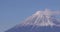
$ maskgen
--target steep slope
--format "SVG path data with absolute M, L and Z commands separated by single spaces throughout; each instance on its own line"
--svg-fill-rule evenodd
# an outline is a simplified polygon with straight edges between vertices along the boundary
M 58 25 L 58 22 L 60 24 L 60 22 L 56 19 L 54 15 L 50 15 L 48 14 L 50 13 L 46 14 L 41 11 L 37 11 L 36 13 L 29 17 L 23 22 L 20 24 L 25 25 L 31 25 L 35 26 L 33 25 L 42 26 L 57 26 L 55 25 L 59 26 L 60 26 L 60 25 Z
M 12 28 L 7 31 L 4 32 L 59 32 L 60 30 L 60 22 L 52 15 L 50 13 L 46 14 L 44 13 L 46 12 L 38 11 L 36 13 L 29 17 L 24 21 L 18 25 Z

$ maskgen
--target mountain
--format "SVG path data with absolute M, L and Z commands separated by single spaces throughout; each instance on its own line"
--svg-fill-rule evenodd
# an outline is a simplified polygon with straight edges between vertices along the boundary
M 46 13 L 41 11 L 37 11 L 36 13 L 29 17 L 18 25 L 17 25 L 14 27 L 4 32 L 60 32 L 60 21 L 57 20 L 54 15 L 49 14 L 51 13 L 46 14 Z

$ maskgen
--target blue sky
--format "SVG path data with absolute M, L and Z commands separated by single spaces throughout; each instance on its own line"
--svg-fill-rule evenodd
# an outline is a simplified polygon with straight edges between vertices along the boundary
M 18 24 L 23 20 L 34 13 L 38 10 L 43 10 L 47 8 L 53 10 L 60 10 L 60 0 L 0 0 L 0 32 L 2 32 L 11 28 L 17 24 Z

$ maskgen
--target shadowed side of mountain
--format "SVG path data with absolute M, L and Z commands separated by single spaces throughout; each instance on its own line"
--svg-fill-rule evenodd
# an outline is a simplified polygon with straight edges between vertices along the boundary
M 37 26 L 27 25 L 29 26 L 25 26 L 15 27 L 14 28 L 7 30 L 9 31 L 4 31 L 7 32 L 59 32 L 60 31 L 60 27 L 52 26 L 54 27 L 46 26 Z

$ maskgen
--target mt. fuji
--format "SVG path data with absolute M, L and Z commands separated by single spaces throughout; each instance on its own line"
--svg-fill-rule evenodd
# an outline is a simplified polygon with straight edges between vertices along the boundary
M 54 15 L 56 14 L 60 15 L 59 14 L 59 13 L 60 12 L 56 13 L 56 11 L 50 11 L 47 10 L 43 11 L 37 11 L 36 13 L 29 17 L 18 25 L 17 25 L 14 27 L 4 32 L 60 32 L 60 21 L 57 20 L 59 19 L 56 19 Z

